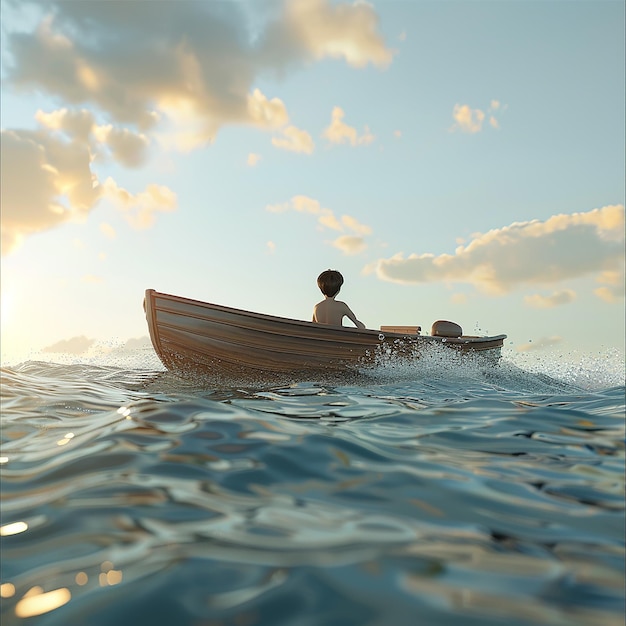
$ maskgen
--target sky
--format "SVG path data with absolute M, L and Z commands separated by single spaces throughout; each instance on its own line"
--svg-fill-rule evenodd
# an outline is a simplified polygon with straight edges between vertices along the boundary
M 314 304 L 322 298 L 315 281 L 321 270 L 338 269 L 346 279 L 340 295 L 367 326 L 420 324 L 427 333 L 435 319 L 454 320 L 469 334 L 507 334 L 507 351 L 599 354 L 624 347 L 624 232 L 625 164 L 624 3 L 617 0 L 474 1 L 188 0 L 89 0 L 2 0 L 1 177 L 1 348 L 3 365 L 59 354 L 84 355 L 145 345 L 148 332 L 141 301 L 147 289 L 289 318 L 310 320 Z

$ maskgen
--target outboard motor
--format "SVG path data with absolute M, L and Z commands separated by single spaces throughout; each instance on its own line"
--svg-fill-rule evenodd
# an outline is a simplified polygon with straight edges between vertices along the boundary
M 463 332 L 461 326 L 453 322 L 444 320 L 439 320 L 432 323 L 431 334 L 433 336 L 439 337 L 456 338 L 462 336 Z

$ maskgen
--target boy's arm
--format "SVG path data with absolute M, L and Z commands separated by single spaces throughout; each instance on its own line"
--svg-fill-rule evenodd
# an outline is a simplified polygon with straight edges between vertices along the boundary
M 348 305 L 344 303 L 345 309 L 345 310 L 344 314 L 354 323 L 357 328 L 364 329 L 366 328 L 364 324 L 356 318 L 356 317 L 352 311 L 348 306 Z

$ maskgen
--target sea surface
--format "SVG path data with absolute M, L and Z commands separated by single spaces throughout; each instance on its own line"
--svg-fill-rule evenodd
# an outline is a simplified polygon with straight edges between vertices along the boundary
M 497 367 L 445 353 L 433 354 L 412 365 L 384 358 L 375 369 L 343 379 L 284 380 L 284 384 L 175 376 L 165 371 L 150 348 L 127 358 L 26 362 L 2 368 L 1 537 L 1 626 L 17 624 L 55 626 L 252 626 L 577 625 L 624 626 L 624 533 L 625 390 L 623 359 L 613 353 L 578 360 L 505 354 Z

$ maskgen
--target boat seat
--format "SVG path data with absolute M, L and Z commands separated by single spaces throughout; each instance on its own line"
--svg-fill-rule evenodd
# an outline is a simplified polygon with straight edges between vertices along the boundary
M 380 326 L 380 330 L 383 332 L 392 333 L 397 333 L 407 335 L 419 335 L 421 331 L 421 326 L 408 326 L 390 325 L 385 326 Z

